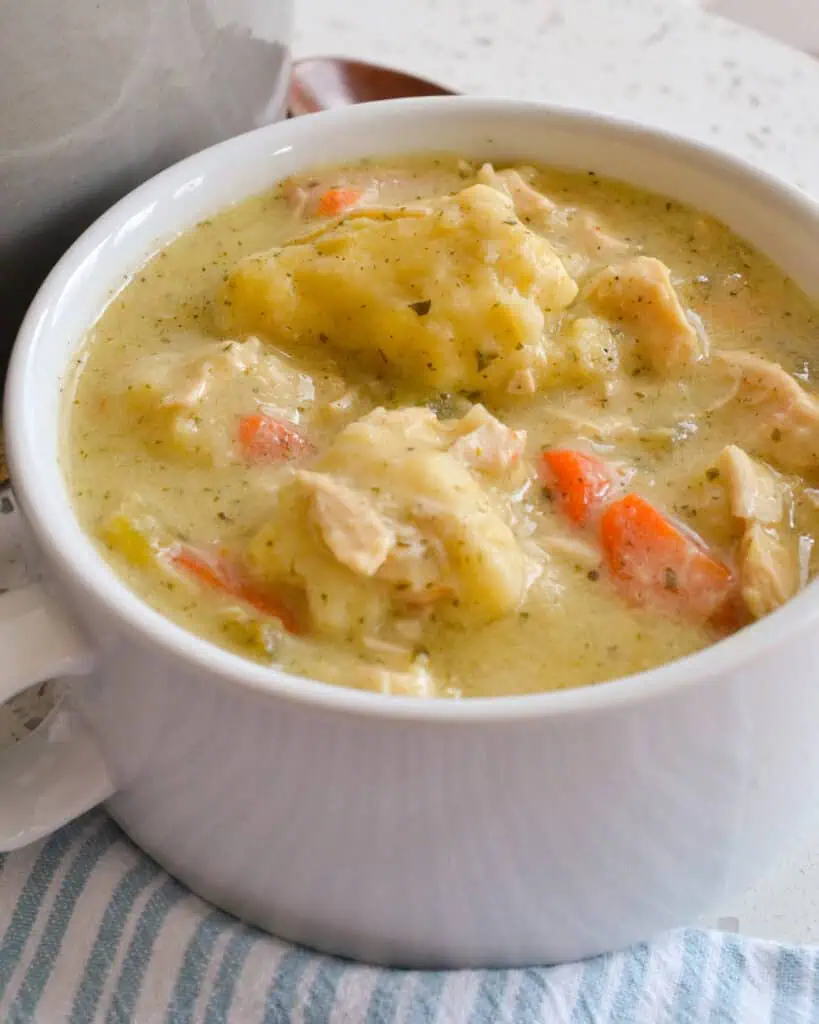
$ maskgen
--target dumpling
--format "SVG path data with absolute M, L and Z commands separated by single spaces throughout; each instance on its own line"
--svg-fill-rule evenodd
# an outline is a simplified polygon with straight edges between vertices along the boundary
M 325 344 L 338 355 L 348 355 L 380 374 L 442 391 L 468 390 L 489 394 L 506 392 L 512 379 L 522 371 L 543 372 L 549 345 L 548 330 L 577 294 L 577 287 L 551 245 L 520 222 L 508 195 L 478 183 L 457 194 L 390 211 L 357 211 L 335 224 L 275 250 L 243 261 L 231 275 L 217 303 L 217 317 L 230 333 L 259 333 L 290 351 Z
M 244 341 L 206 342 L 188 351 L 179 349 L 138 359 L 122 368 L 113 390 L 118 400 L 112 404 L 111 414 L 123 418 L 125 426 L 135 431 L 156 455 L 166 458 L 179 457 L 204 465 L 223 465 L 235 457 L 237 424 L 241 417 L 260 410 L 295 424 L 314 398 L 314 386 L 311 378 L 271 351 L 255 337 Z
M 273 513 L 250 543 L 250 560 L 257 574 L 265 578 L 295 584 L 306 591 L 312 626 L 322 633 L 347 636 L 376 633 L 391 611 L 410 615 L 433 606 L 443 619 L 476 623 L 497 618 L 516 608 L 526 592 L 527 560 L 508 521 L 504 499 L 514 493 L 515 470 L 525 437 L 503 426 L 479 406 L 461 420 L 441 423 L 426 409 L 377 410 L 345 428 L 307 470 L 297 470 L 279 492 Z

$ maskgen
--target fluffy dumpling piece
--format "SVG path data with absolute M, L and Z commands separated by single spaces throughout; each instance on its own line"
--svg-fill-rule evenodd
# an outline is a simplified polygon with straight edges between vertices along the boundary
M 551 375 L 555 384 L 582 386 L 595 384 L 604 387 L 612 379 L 619 369 L 620 359 L 618 344 L 608 326 L 600 319 L 593 317 L 579 317 L 568 321 L 559 335 L 559 344 L 552 355 L 551 364 Z
M 504 498 L 512 495 L 523 435 L 507 429 L 479 406 L 462 420 L 439 423 L 429 409 L 378 410 L 345 428 L 307 470 L 296 470 L 278 494 L 274 511 L 250 544 L 249 558 L 256 572 L 264 578 L 296 585 L 306 592 L 312 627 L 322 634 L 348 636 L 377 635 L 390 617 L 419 615 L 434 609 L 442 619 L 474 623 L 497 618 L 517 608 L 528 584 L 525 556 L 508 522 Z
M 578 291 L 552 246 L 519 221 L 511 198 L 490 186 L 478 183 L 461 192 L 414 206 L 379 212 L 357 211 L 327 228 L 238 265 L 217 300 L 217 318 L 230 333 L 259 333 L 290 351 L 326 344 L 338 355 L 348 354 L 380 374 L 443 391 L 466 390 L 490 394 L 505 392 L 514 376 L 531 368 L 536 374 L 544 370 L 549 327 Z
M 135 430 L 152 452 L 162 457 L 180 457 L 206 465 L 222 465 L 236 456 L 236 427 L 240 417 L 259 410 L 295 424 L 314 399 L 314 386 L 311 378 L 271 351 L 255 337 L 244 341 L 209 342 L 197 345 L 189 351 L 177 350 L 141 358 L 121 368 L 120 379 L 115 387 L 116 402 L 110 403 L 112 415 L 122 417 L 124 427 Z

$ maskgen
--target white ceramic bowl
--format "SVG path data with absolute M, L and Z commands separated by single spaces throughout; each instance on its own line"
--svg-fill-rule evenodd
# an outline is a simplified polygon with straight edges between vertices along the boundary
M 101 800 L 134 840 L 189 886 L 217 904 L 283 937 L 353 957 L 410 966 L 502 965 L 563 961 L 611 950 L 688 921 L 750 883 L 814 822 L 819 805 L 819 685 L 814 677 L 819 606 L 814 586 L 771 617 L 700 654 L 625 680 L 562 693 L 449 703 L 387 697 L 310 682 L 242 660 L 191 635 L 147 607 L 113 574 L 75 520 L 59 464 L 61 381 L 82 335 L 145 257 L 199 219 L 304 167 L 366 155 L 445 149 L 476 156 L 527 160 L 589 169 L 663 192 L 712 212 L 769 254 L 809 292 L 819 294 L 819 209 L 808 197 L 725 156 L 662 133 L 596 116 L 517 103 L 456 98 L 375 104 L 282 123 L 229 141 L 171 168 L 119 203 L 77 242 L 42 287 L 17 340 L 6 398 L 7 443 L 16 494 L 41 555 L 48 584 L 0 598 L 0 697 L 52 674 L 76 674 L 68 699 L 36 735 L 0 758 L 0 848 L 11 849 L 41 836 Z

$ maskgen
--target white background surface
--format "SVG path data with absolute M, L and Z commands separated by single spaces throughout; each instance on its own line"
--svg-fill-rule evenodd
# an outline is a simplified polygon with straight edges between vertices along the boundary
M 809 52 L 819 55 L 819 11 L 814 0 L 701 0 L 701 5 L 707 10 L 732 18 Z
M 667 127 L 721 146 L 819 195 L 819 61 L 722 19 L 703 13 L 696 0 L 433 0 L 383 0 L 378 4 L 342 4 L 335 0 L 299 0 L 295 55 L 336 54 L 377 61 L 413 71 L 465 92 L 534 99 L 607 111 Z M 786 941 L 819 942 L 819 833 L 814 844 L 749 893 L 725 907 L 705 924 L 731 927 L 733 917 L 742 933 Z M 702 0 L 705 4 L 819 53 L 819 13 L 816 0 Z

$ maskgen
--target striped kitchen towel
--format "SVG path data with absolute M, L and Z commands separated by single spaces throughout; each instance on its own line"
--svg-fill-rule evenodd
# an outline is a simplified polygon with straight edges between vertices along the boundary
M 222 1022 L 298 1024 L 459 1024 L 623 1022 L 627 1024 L 747 1024 L 819 1021 L 819 951 L 692 929 L 681 930 L 626 952 L 559 967 L 521 970 L 426 972 L 375 969 L 292 947 L 244 925 L 200 901 L 133 846 L 105 813 L 97 810 L 35 846 L 0 858 L 0 1016 L 2 1024 L 90 1024 L 97 1021 L 109 1024 L 218 1024 Z

